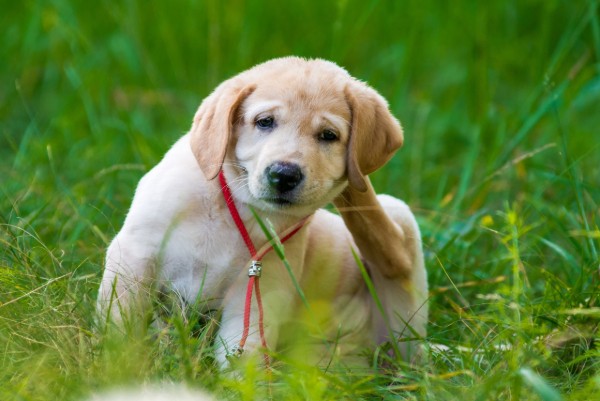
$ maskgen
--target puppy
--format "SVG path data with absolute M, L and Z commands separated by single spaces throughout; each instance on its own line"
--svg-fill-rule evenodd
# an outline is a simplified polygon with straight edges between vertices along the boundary
M 291 274 L 274 251 L 264 256 L 260 286 L 264 308 L 264 337 L 269 348 L 282 351 L 289 336 L 282 330 L 305 315 L 310 323 L 305 335 L 316 345 L 308 353 L 316 364 L 336 359 L 353 366 L 367 363 L 363 352 L 391 339 L 401 356 L 410 362 L 418 353 L 417 341 L 425 335 L 427 316 L 427 285 L 419 229 L 406 203 L 387 195 L 376 196 L 367 175 L 384 165 L 403 143 L 403 132 L 397 120 L 391 115 L 386 101 L 375 91 L 332 62 L 288 57 L 267 61 L 222 83 L 198 108 L 190 132 L 177 141 L 160 162 L 141 179 L 124 225 L 108 248 L 105 269 L 97 300 L 101 314 L 118 322 L 136 317 L 148 305 L 147 294 L 155 289 L 173 291 L 187 304 L 195 304 L 204 310 L 223 310 L 216 340 L 216 357 L 222 367 L 228 366 L 228 354 L 242 338 L 244 311 L 250 253 L 229 211 L 217 176 L 222 172 L 229 185 L 231 196 L 252 242 L 258 247 L 268 242 L 250 208 L 277 233 L 282 233 L 308 215 L 307 223 L 283 245 Z M 251 303 L 250 327 L 244 355 L 259 354 L 260 344 L 257 303 Z M 320 208 L 333 201 L 340 216 Z M 365 269 L 361 270 L 351 250 L 355 251 Z

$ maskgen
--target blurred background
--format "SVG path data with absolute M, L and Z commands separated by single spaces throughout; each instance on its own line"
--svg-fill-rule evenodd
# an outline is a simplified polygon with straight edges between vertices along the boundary
M 405 129 L 405 146 L 386 167 L 372 176 L 376 189 L 405 199 L 415 210 L 422 228 L 432 291 L 432 339 L 461 339 L 473 334 L 473 327 L 454 326 L 460 309 L 487 310 L 477 296 L 484 292 L 504 294 L 510 299 L 530 302 L 532 315 L 543 315 L 554 309 L 596 305 L 599 236 L 600 167 L 600 8 L 598 1 L 529 0 L 525 1 L 344 0 L 315 2 L 296 0 L 152 1 L 1 1 L 0 5 L 0 220 L 5 251 L 0 258 L 0 302 L 15 299 L 53 278 L 69 275 L 56 293 L 49 291 L 46 298 L 29 300 L 35 305 L 63 305 L 70 290 L 82 304 L 94 304 L 105 245 L 120 228 L 139 178 L 160 159 L 172 143 L 189 129 L 196 107 L 221 81 L 264 60 L 285 55 L 326 58 L 339 64 L 384 95 Z M 3 311 L 14 318 L 37 317 L 35 308 L 22 308 L 17 301 Z M 540 312 L 535 306 L 539 300 L 552 301 Z

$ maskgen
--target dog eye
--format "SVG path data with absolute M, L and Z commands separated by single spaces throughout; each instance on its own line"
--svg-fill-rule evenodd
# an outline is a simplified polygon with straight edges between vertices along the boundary
M 259 129 L 263 129 L 264 130 L 273 128 L 275 122 L 273 117 L 269 116 L 267 117 L 263 117 L 256 120 L 255 124 Z
M 326 129 L 321 132 L 318 137 L 319 140 L 329 142 L 338 140 L 338 136 L 337 135 L 334 131 Z

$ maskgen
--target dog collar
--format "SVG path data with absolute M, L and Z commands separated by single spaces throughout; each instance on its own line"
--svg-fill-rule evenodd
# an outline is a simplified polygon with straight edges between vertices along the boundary
M 248 270 L 248 274 L 249 278 L 246 292 L 243 324 L 244 324 L 242 336 L 238 345 L 233 348 L 228 354 L 228 357 L 238 357 L 242 355 L 249 333 L 251 305 L 253 290 L 255 294 L 259 317 L 258 321 L 260 338 L 263 349 L 267 350 L 267 345 L 264 333 L 264 318 L 262 302 L 260 291 L 259 281 L 262 271 L 262 265 L 261 261 L 266 254 L 273 249 L 273 243 L 269 242 L 257 251 L 244 224 L 233 199 L 231 191 L 227 183 L 223 170 L 219 171 L 219 180 L 222 193 L 232 218 L 251 256 L 251 261 Z M 295 235 L 305 224 L 309 217 L 307 216 L 283 232 L 279 239 L 282 244 Z M 269 357 L 265 352 L 263 357 L 267 368 L 269 365 Z

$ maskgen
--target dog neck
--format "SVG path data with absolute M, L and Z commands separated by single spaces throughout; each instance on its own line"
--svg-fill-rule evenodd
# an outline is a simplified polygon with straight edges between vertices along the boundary
M 248 234 L 251 241 L 259 247 L 266 243 L 268 236 L 277 235 L 280 239 L 282 234 L 287 232 L 295 226 L 302 226 L 311 219 L 314 213 L 304 217 L 300 217 L 283 212 L 271 211 L 266 211 L 244 202 L 233 195 L 223 171 L 219 175 L 219 183 L 222 201 L 227 205 L 233 223 L 237 225 L 238 230 L 240 230 L 240 222 Z M 261 225 L 257 220 L 257 216 L 270 233 L 267 235 Z

